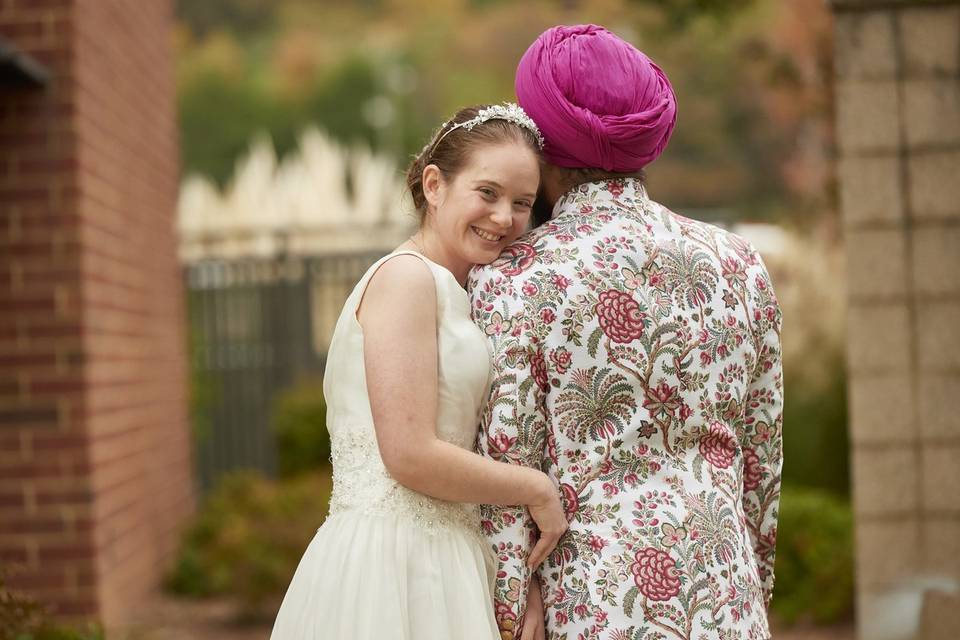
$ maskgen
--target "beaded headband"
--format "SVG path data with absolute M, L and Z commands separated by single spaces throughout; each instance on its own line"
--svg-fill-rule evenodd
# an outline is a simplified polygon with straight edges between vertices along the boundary
M 544 139 L 537 126 L 534 122 L 517 103 L 508 102 L 501 104 L 495 105 L 479 110 L 477 116 L 471 119 L 455 124 L 441 134 L 439 138 L 432 144 L 427 146 L 433 151 L 449 133 L 459 128 L 469 131 L 479 124 L 496 119 L 508 121 L 525 129 L 532 133 L 537 142 L 538 148 L 542 150 L 544 145 Z M 451 122 L 447 121 L 440 126 L 442 130 Z

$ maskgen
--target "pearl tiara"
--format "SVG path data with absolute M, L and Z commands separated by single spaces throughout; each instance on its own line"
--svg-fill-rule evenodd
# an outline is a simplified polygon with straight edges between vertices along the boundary
M 528 130 L 533 134 L 537 142 L 538 148 L 542 150 L 544 145 L 544 139 L 537 126 L 534 122 L 518 104 L 510 102 L 495 105 L 479 110 L 477 116 L 471 119 L 457 123 L 442 133 L 434 144 L 430 145 L 431 149 L 436 148 L 449 133 L 459 128 L 469 131 L 479 124 L 496 119 L 508 121 Z M 450 121 L 443 123 L 441 129 L 446 128 Z

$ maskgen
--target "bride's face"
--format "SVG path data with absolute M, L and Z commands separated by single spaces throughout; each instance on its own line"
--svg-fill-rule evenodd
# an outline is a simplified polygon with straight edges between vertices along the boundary
M 540 178 L 539 159 L 527 145 L 519 142 L 504 142 L 477 147 L 472 151 L 464 168 L 449 180 L 445 179 L 435 166 L 427 167 L 424 172 L 425 195 L 430 206 L 426 225 L 448 258 L 458 263 L 477 264 L 488 264 L 497 258 L 503 249 L 527 229 Z

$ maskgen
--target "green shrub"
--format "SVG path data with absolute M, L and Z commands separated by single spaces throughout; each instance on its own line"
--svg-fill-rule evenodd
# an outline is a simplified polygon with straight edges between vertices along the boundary
M 46 626 L 40 628 L 34 632 L 14 636 L 14 640 L 104 640 L 105 636 L 101 630 L 95 626 L 91 626 L 84 630 L 62 627 Z
M 168 580 L 168 586 L 173 592 L 188 596 L 222 595 L 236 599 L 241 606 L 245 616 L 252 617 L 273 613 L 272 607 L 283 594 L 308 543 L 326 515 L 331 485 L 329 469 L 280 482 L 269 481 L 254 471 L 241 472 L 225 477 L 205 502 L 198 517 L 185 534 L 178 561 Z
M 818 623 L 830 623 L 846 618 L 852 613 L 854 592 L 852 528 L 853 520 L 849 504 L 824 491 L 806 488 L 788 487 L 782 493 L 780 505 L 775 574 L 776 578 L 772 608 L 779 619 L 789 624 L 805 618 Z
M 57 625 L 50 621 L 48 611 L 39 603 L 33 599 L 10 590 L 6 584 L 6 579 L 9 574 L 9 568 L 0 566 L 0 640 L 103 640 L 104 636 L 101 630 L 93 624 L 82 630 Z
M 287 478 L 328 466 L 331 449 L 329 434 L 326 427 L 326 408 L 321 381 L 315 380 L 307 380 L 281 394 L 278 398 L 273 419 L 273 426 L 277 437 L 278 469 L 280 477 Z

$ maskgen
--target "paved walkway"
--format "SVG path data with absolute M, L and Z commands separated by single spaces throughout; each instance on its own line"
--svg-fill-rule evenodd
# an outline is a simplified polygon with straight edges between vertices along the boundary
M 255 625 L 240 625 L 235 622 L 236 608 L 231 603 L 223 601 L 203 601 L 183 600 L 165 597 L 155 602 L 126 633 L 111 634 L 111 640 L 116 637 L 120 640 L 268 640 L 270 632 L 269 622 Z M 774 640 L 855 640 L 855 634 L 852 624 L 844 624 L 836 627 L 775 629 Z

